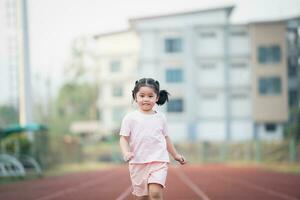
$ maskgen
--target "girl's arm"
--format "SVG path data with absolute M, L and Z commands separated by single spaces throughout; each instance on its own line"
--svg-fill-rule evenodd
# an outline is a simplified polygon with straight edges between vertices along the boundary
M 183 165 L 184 164 L 186 163 L 185 159 L 182 155 L 178 154 L 171 140 L 168 136 L 164 137 L 166 138 L 167 149 L 168 151 L 174 159 L 175 160 L 179 162 L 179 163 Z
M 123 157 L 126 162 L 132 159 L 134 155 L 132 154 L 134 153 L 130 152 L 129 141 L 129 137 L 127 136 L 120 136 L 120 145 L 123 156 Z

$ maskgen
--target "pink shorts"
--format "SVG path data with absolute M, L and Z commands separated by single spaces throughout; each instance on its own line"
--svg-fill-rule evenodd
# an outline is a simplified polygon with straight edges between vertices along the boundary
M 148 184 L 151 183 L 156 183 L 161 185 L 165 188 L 166 176 L 167 178 L 168 163 L 166 162 L 150 162 L 152 163 L 136 164 L 129 164 L 129 169 L 133 190 L 132 194 L 138 196 L 147 196 L 148 194 Z

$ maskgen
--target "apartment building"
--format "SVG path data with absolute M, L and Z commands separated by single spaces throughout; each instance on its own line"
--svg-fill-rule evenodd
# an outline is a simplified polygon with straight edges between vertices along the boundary
M 102 35 L 97 38 L 99 67 L 101 70 L 99 107 L 102 114 L 101 122 L 108 132 L 119 128 L 121 120 L 125 113 L 134 108 L 134 104 L 131 103 L 131 90 L 135 79 L 145 77 L 151 77 L 160 81 L 161 88 L 169 91 L 171 95 L 168 104 L 155 108 L 166 113 L 168 119 L 169 133 L 175 142 L 184 140 L 193 141 L 236 141 L 256 139 L 281 139 L 283 135 L 283 126 L 288 117 L 288 94 L 286 26 L 286 22 L 262 22 L 242 24 L 234 24 L 229 20 L 234 9 L 233 5 L 225 7 L 159 16 L 130 19 L 132 30 L 116 33 Z
M 105 133 L 112 133 L 117 131 L 124 116 L 128 111 L 133 109 L 133 105 L 131 101 L 131 92 L 134 83 L 137 78 L 137 63 L 139 47 L 139 41 L 135 33 L 130 30 L 124 30 L 124 31 L 109 33 L 95 36 L 94 39 L 95 45 L 94 55 L 96 59 L 96 63 L 99 85 L 99 104 L 98 104 L 101 115 L 100 119 L 101 127 Z
M 286 29 L 287 29 L 286 35 L 287 43 L 287 51 L 288 77 L 288 92 L 289 106 L 292 110 L 293 107 L 300 107 L 300 18 L 294 18 L 296 19 L 291 19 L 287 21 Z
M 141 39 L 141 46 L 139 60 L 139 76 L 158 78 L 162 83 L 162 88 L 166 88 L 172 95 L 170 101 L 164 109 L 168 116 L 170 134 L 175 141 L 183 139 L 188 140 L 237 140 L 248 139 L 252 138 L 253 127 L 251 103 L 250 43 L 247 25 L 240 25 L 234 26 L 230 25 L 229 17 L 232 11 L 233 6 L 219 8 L 179 14 L 137 19 L 131 21 L 132 25 Z
M 287 60 L 286 30 L 286 26 L 284 22 L 261 22 L 259 23 L 254 23 L 249 25 L 249 32 L 251 36 L 251 51 L 252 81 L 252 93 L 251 91 L 252 99 L 253 115 L 252 117 L 254 125 L 254 138 L 260 138 L 281 139 L 283 136 L 283 128 L 284 124 L 288 119 L 288 109 Z

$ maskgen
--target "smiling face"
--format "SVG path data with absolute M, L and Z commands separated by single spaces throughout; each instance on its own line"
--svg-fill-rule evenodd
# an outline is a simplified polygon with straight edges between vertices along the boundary
M 144 86 L 140 88 L 136 95 L 136 99 L 135 99 L 138 105 L 139 109 L 143 112 L 152 112 L 152 109 L 155 104 L 156 103 L 158 99 L 158 95 L 155 92 L 153 88 L 145 86 Z

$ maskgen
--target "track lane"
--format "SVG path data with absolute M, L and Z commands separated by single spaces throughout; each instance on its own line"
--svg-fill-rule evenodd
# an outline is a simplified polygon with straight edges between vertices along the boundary
M 265 171 L 254 168 L 242 168 L 230 167 L 222 165 L 187 165 L 178 167 L 170 166 L 168 174 L 166 186 L 164 193 L 165 200 L 257 200 L 293 200 L 300 199 L 300 175 L 294 175 L 270 172 Z M 7 200 L 103 200 L 133 200 L 131 193 L 131 185 L 129 177 L 128 167 L 126 165 L 112 169 L 67 175 L 59 177 L 49 178 L 38 180 L 27 181 L 5 185 L 0 185 L 0 199 Z

